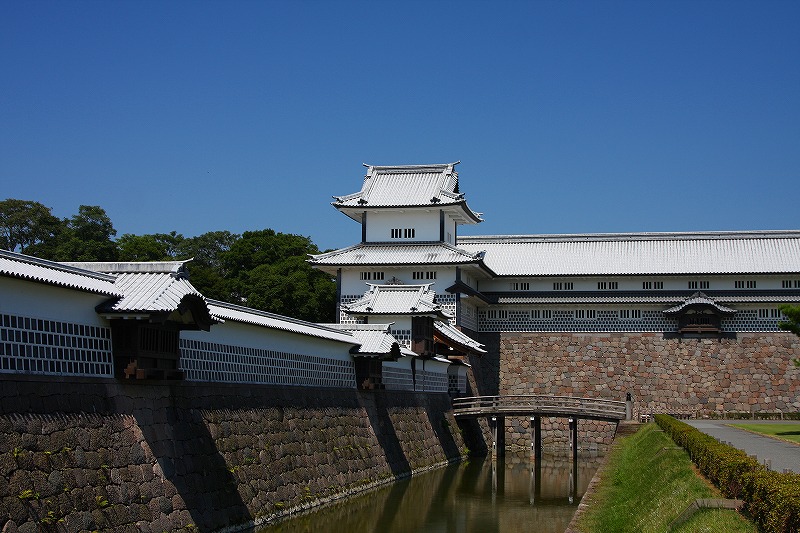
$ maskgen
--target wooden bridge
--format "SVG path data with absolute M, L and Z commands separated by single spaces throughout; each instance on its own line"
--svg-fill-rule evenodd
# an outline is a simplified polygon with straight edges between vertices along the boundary
M 453 400 L 454 415 L 458 418 L 467 418 L 509 416 L 541 416 L 598 420 L 612 422 L 618 422 L 626 418 L 626 402 L 612 400 L 558 396 L 530 395 L 507 395 L 505 396 L 486 396 L 457 398 Z
M 504 453 L 505 433 L 505 416 L 519 416 L 530 417 L 531 425 L 531 448 L 537 460 L 541 458 L 541 417 L 569 418 L 570 444 L 573 454 L 573 461 L 577 462 L 577 423 L 579 419 L 597 420 L 617 423 L 631 417 L 632 403 L 630 399 L 626 401 L 560 396 L 530 395 L 507 395 L 503 396 L 490 396 L 468 397 L 453 399 L 453 412 L 456 419 L 477 418 L 485 417 L 490 419 L 493 433 L 493 454 L 500 454 Z

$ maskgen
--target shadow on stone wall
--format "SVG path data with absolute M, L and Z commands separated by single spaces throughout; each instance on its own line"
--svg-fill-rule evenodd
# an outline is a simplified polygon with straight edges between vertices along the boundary
M 397 476 L 409 473 L 412 468 L 406 456 L 387 408 L 387 399 L 385 394 L 380 392 L 359 394 L 361 404 L 366 411 L 371 425 L 393 475 Z
M 230 525 L 252 521 L 253 517 L 238 490 L 239 482 L 221 454 L 200 413 L 196 410 L 177 407 L 175 403 L 185 403 L 171 395 L 172 389 L 158 387 L 157 392 L 170 391 L 169 395 L 152 397 L 146 394 L 136 397 L 138 387 L 131 385 L 130 395 L 135 398 L 132 415 L 136 420 L 144 441 L 150 449 L 157 478 L 162 479 L 165 486 L 164 496 L 152 495 L 150 507 L 157 523 L 170 522 L 169 530 L 179 529 L 190 523 L 203 531 L 214 530 Z M 176 511 L 186 510 L 192 519 L 187 521 L 184 514 Z M 150 386 L 142 391 L 154 391 Z

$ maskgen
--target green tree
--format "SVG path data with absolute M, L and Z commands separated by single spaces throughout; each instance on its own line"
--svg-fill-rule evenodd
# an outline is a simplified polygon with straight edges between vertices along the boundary
M 32 254 L 36 251 L 37 247 L 44 248 L 52 244 L 63 227 L 62 221 L 51 213 L 51 209 L 38 202 L 15 199 L 7 199 L 0 202 L 0 247 L 6 250 Z
M 179 248 L 185 239 L 182 235 L 173 231 L 168 234 L 161 233 L 140 235 L 124 234 L 116 241 L 119 260 L 124 261 L 165 261 L 174 260 L 179 254 Z
M 244 292 L 243 297 L 249 307 L 251 307 L 315 322 L 332 322 L 335 306 L 335 284 L 323 273 L 313 269 L 301 256 L 292 256 L 274 264 L 263 264 L 250 271 L 241 287 Z
M 223 254 L 229 251 L 239 236 L 228 231 L 213 231 L 198 236 L 185 239 L 179 243 L 176 249 L 176 256 L 182 259 L 193 259 L 188 265 L 191 283 L 206 297 L 219 300 L 234 302 L 227 280 L 231 273 L 225 269 L 222 258 Z
M 800 336 L 800 305 L 783 305 L 778 308 L 783 314 L 787 320 L 779 323 L 778 326 L 780 329 L 794 333 L 796 335 Z M 800 367 L 800 359 L 794 359 L 793 362 L 796 366 Z
M 113 239 L 116 233 L 112 223 L 104 209 L 98 206 L 80 205 L 78 214 L 65 221 L 66 228 L 59 237 L 54 254 L 57 261 L 115 261 L 117 257 L 117 246 Z
M 228 301 L 254 308 L 316 322 L 328 322 L 333 320 L 335 305 L 335 284 L 328 275 L 311 267 L 306 261 L 308 254 L 320 253 L 309 237 L 279 233 L 269 229 L 259 231 L 246 232 L 230 246 L 230 250 L 221 254 L 222 271 L 227 275 Z

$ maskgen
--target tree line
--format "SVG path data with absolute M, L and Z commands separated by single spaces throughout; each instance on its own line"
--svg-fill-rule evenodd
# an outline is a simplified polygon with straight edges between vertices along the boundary
M 328 275 L 312 268 L 306 261 L 308 254 L 317 254 L 319 250 L 309 237 L 281 233 L 266 229 L 235 234 L 228 231 L 212 231 L 193 237 L 187 237 L 175 232 L 137 235 L 125 233 L 119 237 L 103 207 L 80 205 L 77 214 L 63 219 L 53 216 L 51 208 L 34 201 L 8 199 L 0 202 L 0 248 L 54 261 L 164 261 L 193 259 L 188 265 L 191 283 L 206 297 L 314 322 L 333 322 L 335 306 L 335 284 Z

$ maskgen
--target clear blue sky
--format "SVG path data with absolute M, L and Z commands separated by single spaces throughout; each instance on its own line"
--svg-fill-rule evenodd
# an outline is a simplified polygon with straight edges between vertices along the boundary
M 187 237 L 222 228 L 237 232 L 266 228 L 310 236 L 322 249 L 346 246 L 360 240 L 359 226 L 330 207 L 331 196 L 359 191 L 365 162 L 377 165 L 439 163 L 458 161 L 461 183 L 471 208 L 485 213 L 486 223 L 462 229 L 464 234 L 503 234 L 717 230 L 797 229 L 800 179 L 800 2 L 793 1 L 399 2 L 185 2 L 5 1 L 0 4 L 0 197 L 41 201 L 62 218 L 76 214 L 80 203 L 105 207 L 119 234 L 178 231 Z

